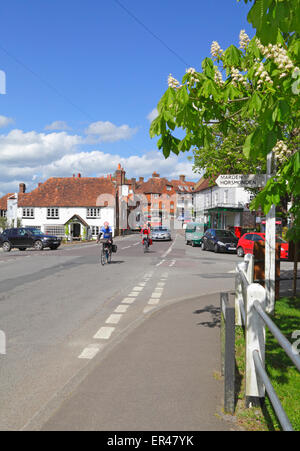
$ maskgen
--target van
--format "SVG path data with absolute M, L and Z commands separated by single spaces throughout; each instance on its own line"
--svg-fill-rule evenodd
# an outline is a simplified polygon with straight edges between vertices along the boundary
M 202 241 L 202 238 L 204 234 L 204 224 L 202 223 L 195 222 L 191 222 L 187 224 L 185 231 L 185 240 L 186 244 L 190 244 L 193 246 L 197 245 L 201 245 Z

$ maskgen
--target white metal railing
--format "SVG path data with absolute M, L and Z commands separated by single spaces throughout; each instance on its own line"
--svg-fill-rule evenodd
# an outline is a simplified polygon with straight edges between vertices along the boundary
M 236 325 L 245 326 L 246 356 L 246 368 L 245 373 L 246 385 L 245 389 L 246 403 L 248 407 L 257 403 L 259 400 L 264 398 L 266 390 L 283 430 L 289 431 L 293 429 L 273 388 L 265 370 L 265 327 L 266 325 L 283 349 L 293 362 L 300 372 L 300 356 L 294 352 L 291 344 L 281 332 L 266 312 L 266 290 L 259 284 L 253 283 L 254 265 L 254 255 L 247 254 L 244 258 L 243 262 L 238 264 L 236 268 L 235 299 L 235 311 Z

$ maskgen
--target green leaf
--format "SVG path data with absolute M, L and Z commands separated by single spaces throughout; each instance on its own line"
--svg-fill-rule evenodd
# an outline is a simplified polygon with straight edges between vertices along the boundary
M 241 66 L 241 59 L 242 53 L 238 48 L 233 45 L 231 45 L 224 53 L 224 61 L 226 66 L 233 67 L 233 66 L 237 68 Z
M 213 61 L 209 58 L 205 58 L 203 62 L 202 63 L 203 73 L 208 77 L 213 79 L 215 74 L 214 65 Z

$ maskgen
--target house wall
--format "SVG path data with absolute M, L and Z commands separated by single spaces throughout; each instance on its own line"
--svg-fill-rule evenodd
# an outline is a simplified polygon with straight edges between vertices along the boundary
M 19 207 L 17 210 L 17 215 L 22 221 L 22 225 L 25 227 L 31 227 L 33 226 L 40 227 L 43 232 L 47 231 L 46 230 L 47 226 L 63 226 L 75 215 L 79 216 L 91 227 L 102 227 L 105 221 L 108 221 L 113 230 L 113 235 L 115 232 L 115 211 L 113 207 L 105 207 L 101 208 L 100 218 L 91 218 L 87 217 L 87 208 L 83 207 L 59 207 L 59 218 L 55 218 L 51 219 L 47 218 L 47 208 L 43 207 L 34 207 L 34 218 L 29 218 L 23 217 L 23 207 Z M 81 234 L 83 234 L 83 230 L 81 230 Z M 100 208 L 98 207 L 92 207 L 95 208 Z

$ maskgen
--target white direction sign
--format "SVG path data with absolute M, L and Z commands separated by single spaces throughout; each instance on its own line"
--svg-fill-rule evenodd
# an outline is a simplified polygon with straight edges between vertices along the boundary
M 263 174 L 220 174 L 216 180 L 216 184 L 220 187 L 243 188 L 256 188 L 265 186 L 266 182 L 266 176 L 267 175 Z

